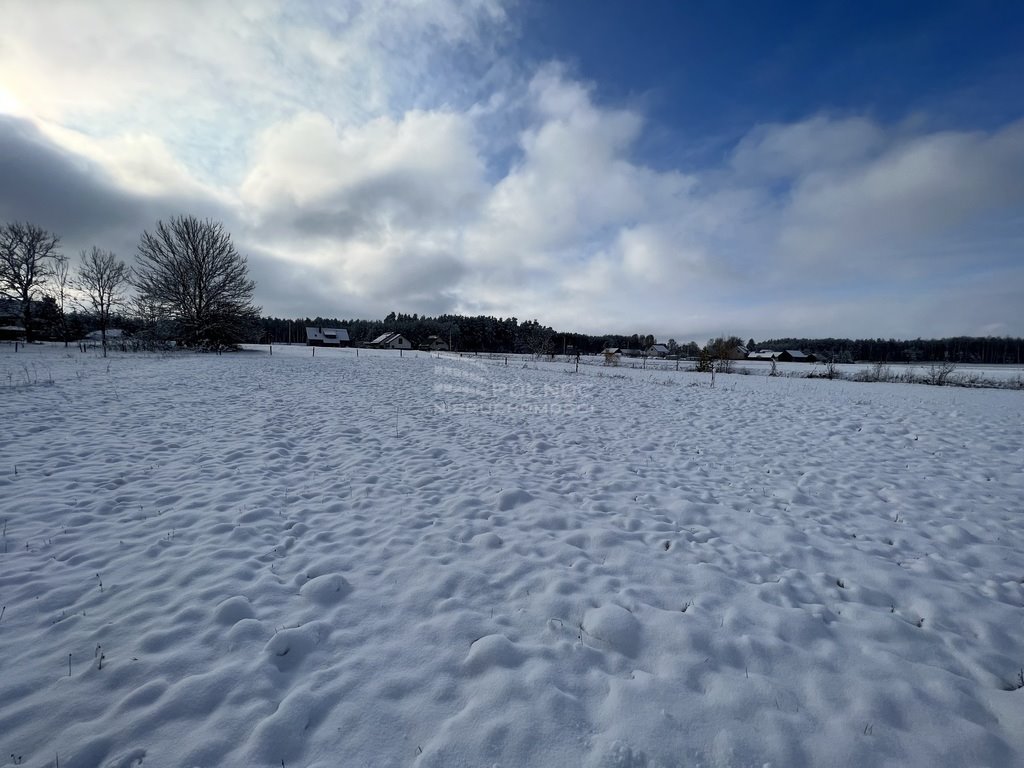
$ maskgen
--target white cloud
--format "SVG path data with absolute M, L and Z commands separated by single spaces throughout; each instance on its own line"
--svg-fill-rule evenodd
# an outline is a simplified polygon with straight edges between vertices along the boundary
M 963 236 L 962 229 L 976 227 L 973 237 L 984 237 L 992 215 L 1001 218 L 1024 206 L 1024 121 L 990 134 L 975 132 L 942 132 L 892 140 L 882 153 L 861 163 L 836 170 L 814 170 L 794 179 L 793 194 L 780 215 L 779 247 L 782 255 L 806 267 L 817 266 L 831 274 L 871 276 L 921 277 L 938 267 L 963 267 L 970 254 L 944 249 L 942 241 Z
M 257 142 L 252 168 L 240 189 L 242 201 L 264 216 L 294 216 L 312 213 L 345 215 L 355 211 L 377 223 L 393 225 L 405 222 L 431 226 L 460 218 L 467 210 L 471 211 L 483 190 L 483 164 L 475 151 L 472 124 L 462 116 L 448 112 L 426 112 L 413 110 L 396 120 L 382 116 L 357 127 L 338 131 L 323 114 L 305 113 L 268 129 Z
M 731 167 L 741 176 L 756 179 L 782 179 L 854 166 L 877 154 L 885 144 L 885 135 L 878 125 L 865 118 L 831 119 L 821 115 L 793 124 L 772 124 L 756 126 L 739 142 L 731 157 Z
M 651 221 L 672 213 L 690 190 L 694 181 L 679 173 L 656 173 L 630 160 L 631 145 L 642 128 L 641 116 L 625 110 L 603 110 L 594 105 L 587 90 L 577 82 L 566 80 L 558 70 L 546 68 L 529 84 L 528 97 L 535 122 L 518 137 L 522 158 L 494 187 L 480 221 L 468 231 L 467 244 L 472 259 L 493 268 L 515 271 L 536 270 L 555 273 L 579 263 L 641 221 Z
M 397 120 L 382 116 L 357 127 L 337 128 L 322 114 L 306 113 L 270 128 L 257 140 L 252 169 L 239 190 L 247 215 L 265 248 L 285 259 L 321 269 L 319 283 L 360 304 L 369 300 L 414 311 L 442 311 L 451 305 L 464 267 L 460 254 L 461 227 L 474 219 L 485 189 L 483 162 L 476 151 L 472 124 L 465 116 L 446 111 L 428 112 L 413 109 Z

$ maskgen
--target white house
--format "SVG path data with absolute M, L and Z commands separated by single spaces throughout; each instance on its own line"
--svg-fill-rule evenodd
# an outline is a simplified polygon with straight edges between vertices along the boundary
M 381 335 L 369 343 L 368 346 L 384 349 L 412 350 L 413 346 L 411 342 L 401 334 L 396 332 L 389 332 Z
M 669 350 L 666 344 L 656 343 L 647 348 L 646 353 L 648 356 L 657 357 L 664 357 L 669 354 Z

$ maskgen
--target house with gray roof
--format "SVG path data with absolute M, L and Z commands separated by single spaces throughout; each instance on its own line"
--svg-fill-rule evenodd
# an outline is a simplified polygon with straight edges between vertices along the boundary
M 401 334 L 396 332 L 389 332 L 380 335 L 366 345 L 370 347 L 385 349 L 411 350 L 413 346 L 409 340 Z
M 313 326 L 306 326 L 306 346 L 346 347 L 350 345 L 350 339 L 347 329 L 328 328 Z

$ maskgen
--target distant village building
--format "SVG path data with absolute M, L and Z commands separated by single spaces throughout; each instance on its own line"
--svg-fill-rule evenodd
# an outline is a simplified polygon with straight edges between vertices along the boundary
M 424 342 L 420 344 L 419 349 L 425 351 L 449 351 L 449 344 L 440 337 L 436 335 L 430 335 Z
M 781 362 L 793 362 L 814 363 L 817 359 L 815 355 L 803 352 L 799 350 L 785 350 L 778 355 L 777 360 Z
M 759 351 L 749 353 L 747 359 L 750 360 L 757 360 L 768 361 L 777 360 L 779 353 L 771 350 L 757 350 Z
M 396 332 L 389 332 L 381 335 L 366 345 L 370 347 L 385 349 L 411 350 L 413 346 L 409 340 L 401 334 Z
M 748 359 L 748 351 L 745 346 L 739 345 L 741 346 L 736 346 L 729 349 L 722 355 L 723 359 L 732 360 L 743 360 Z
M 350 340 L 349 335 L 346 329 L 329 328 L 308 326 L 306 328 L 306 346 L 321 346 L 346 347 L 350 345 Z
M 666 344 L 656 343 L 647 348 L 646 353 L 648 356 L 655 357 L 665 357 L 669 354 L 669 350 Z

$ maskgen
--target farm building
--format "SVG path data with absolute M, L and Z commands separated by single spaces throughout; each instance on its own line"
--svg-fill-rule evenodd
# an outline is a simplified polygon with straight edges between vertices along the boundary
M 777 359 L 781 362 L 799 362 L 812 363 L 816 362 L 816 357 L 812 354 L 805 353 L 799 350 L 786 350 L 778 354 Z
M 379 336 L 367 344 L 367 346 L 383 349 L 389 349 L 410 350 L 414 347 L 409 340 L 401 334 L 396 332 L 389 332 Z
M 648 356 L 657 357 L 664 357 L 669 354 L 669 350 L 666 344 L 656 343 L 647 348 L 646 353 Z
M 759 351 L 749 353 L 747 359 L 750 360 L 756 360 L 769 361 L 778 359 L 779 353 L 771 350 L 757 350 Z
M 342 347 L 349 346 L 350 342 L 349 334 L 346 329 L 326 328 L 320 327 L 306 326 L 307 346 L 325 346 Z
M 436 335 L 427 336 L 427 340 L 419 345 L 419 349 L 425 351 L 449 351 L 449 345 L 440 337 Z

